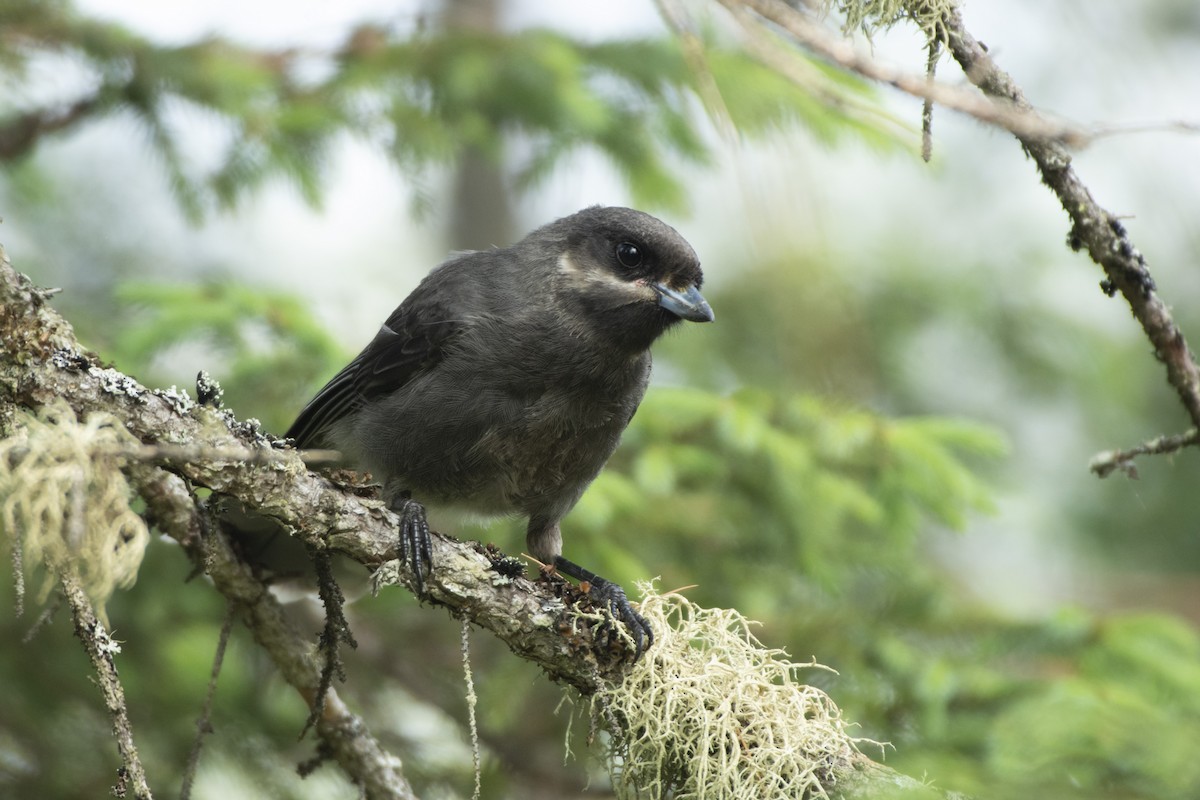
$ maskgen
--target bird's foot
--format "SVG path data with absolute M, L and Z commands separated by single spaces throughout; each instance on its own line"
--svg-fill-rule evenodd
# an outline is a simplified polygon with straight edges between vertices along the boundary
M 418 596 L 424 596 L 424 583 L 432 568 L 432 540 L 424 506 L 404 493 L 391 503 L 391 509 L 400 516 L 399 538 L 401 560 L 408 564 L 413 574 Z
M 587 584 L 588 595 L 596 605 L 609 611 L 612 617 L 625 625 L 634 644 L 634 661 L 637 661 L 654 640 L 653 630 L 648 621 L 633 609 L 622 587 L 557 555 L 553 565 L 556 570 Z M 611 622 L 605 622 L 596 633 L 597 642 L 604 647 L 609 647 L 617 636 L 617 632 Z

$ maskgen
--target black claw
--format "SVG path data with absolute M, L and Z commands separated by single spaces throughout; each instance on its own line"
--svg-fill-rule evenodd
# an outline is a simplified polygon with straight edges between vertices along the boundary
M 608 609 L 614 619 L 620 620 L 627 628 L 634 642 L 634 662 L 654 643 L 653 630 L 648 621 L 632 608 L 623 589 L 615 583 L 604 582 L 599 584 L 592 583 L 589 594 L 597 604 Z M 597 633 L 598 638 L 603 637 L 603 642 L 606 647 L 611 645 L 617 634 L 613 626 L 606 622 Z
M 393 505 L 393 509 L 400 517 L 400 549 L 401 559 L 409 565 L 412 571 L 418 595 L 424 595 L 424 583 L 432 568 L 432 542 L 424 505 L 407 497 L 401 497 Z
M 589 595 L 596 605 L 609 611 L 613 619 L 618 620 L 627 627 L 634 644 L 635 663 L 654 641 L 653 630 L 648 622 L 632 608 L 623 589 L 618 585 L 595 574 L 558 555 L 554 562 L 554 567 L 564 574 L 589 584 Z M 611 646 L 617 637 L 617 632 L 609 622 L 605 622 L 596 631 L 597 643 L 604 648 Z

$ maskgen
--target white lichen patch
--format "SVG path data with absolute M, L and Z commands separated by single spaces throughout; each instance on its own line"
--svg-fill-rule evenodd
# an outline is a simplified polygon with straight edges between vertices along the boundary
M 138 382 L 126 375 L 112 368 L 91 367 L 88 371 L 89 376 L 97 380 L 100 390 L 110 394 L 123 395 L 133 398 L 141 397 L 147 391 Z
M 216 380 L 205 370 L 201 370 L 198 374 L 196 384 L 197 400 L 200 404 L 218 408 L 223 404 L 224 390 Z
M 51 354 L 50 363 L 55 367 L 62 370 L 75 370 L 87 368 L 88 364 L 86 357 L 74 349 L 58 349 Z
M 159 395 L 174 407 L 179 414 L 186 415 L 194 408 L 196 404 L 190 396 L 186 389 L 180 389 L 176 385 L 172 385 L 168 389 L 162 390 L 156 390 L 155 393 Z
M 65 403 L 46 407 L 39 415 L 19 417 L 12 435 L 0 441 L 0 528 L 29 569 L 41 564 L 48 568 L 40 600 L 53 588 L 55 571 L 68 567 L 75 572 L 102 620 L 104 604 L 114 591 L 134 583 L 149 536 L 144 520 L 130 509 L 131 491 L 121 471 L 121 454 L 137 444 L 112 415 L 96 413 L 80 424 Z
M 823 796 L 836 771 L 852 759 L 857 749 L 835 704 L 824 692 L 801 682 L 803 671 L 821 667 L 814 663 L 793 663 L 785 651 L 765 648 L 750 632 L 751 622 L 734 610 L 701 608 L 678 594 L 658 595 L 646 584 L 639 610 L 655 630 L 655 643 L 620 685 L 596 694 L 592 711 L 599 720 L 619 720 L 621 729 L 609 754 L 610 770 L 617 797 L 683 800 L 785 800 Z

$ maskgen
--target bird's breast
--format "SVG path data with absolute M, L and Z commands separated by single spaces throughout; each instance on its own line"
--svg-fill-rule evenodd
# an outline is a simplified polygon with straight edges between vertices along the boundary
M 363 416 L 363 439 L 377 443 L 368 465 L 374 473 L 411 490 L 415 498 L 461 507 L 481 514 L 565 515 L 607 461 L 641 399 L 648 378 L 649 357 L 611 364 L 572 347 L 518 347 L 520 336 L 501 353 L 477 347 L 451 355 L 439 368 L 409 383 L 390 400 Z

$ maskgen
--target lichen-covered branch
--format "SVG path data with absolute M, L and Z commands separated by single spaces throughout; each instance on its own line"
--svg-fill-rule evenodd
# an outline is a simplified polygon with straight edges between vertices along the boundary
M 224 596 L 239 606 L 256 640 L 311 708 L 316 701 L 322 670 L 312 644 L 293 630 L 265 585 L 239 557 L 222 532 L 206 530 L 205 517 L 188 483 L 236 498 L 248 509 L 273 518 L 316 552 L 339 552 L 376 571 L 376 585 L 401 583 L 413 589 L 408 567 L 396 561 L 396 518 L 381 502 L 360 497 L 306 470 L 298 455 L 221 410 L 195 404 L 177 390 L 151 391 L 115 370 L 102 368 L 94 355 L 81 350 L 69 325 L 46 304 L 46 295 L 13 270 L 0 249 L 0 414 L 11 408 L 36 412 L 52 402 L 65 402 L 81 419 L 99 411 L 117 419 L 142 443 L 129 445 L 123 469 L 157 527 L 178 541 Z M 617 685 L 632 671 L 625 644 L 597 653 L 593 628 L 605 618 L 573 608 L 582 595 L 562 582 L 513 577 L 507 563 L 483 547 L 435 536 L 432 574 L 425 580 L 426 600 L 497 635 L 518 655 L 539 665 L 549 676 L 591 696 Z M 396 758 L 384 750 L 332 691 L 315 726 L 322 742 L 320 756 L 335 759 L 369 798 L 412 798 Z M 821 757 L 819 792 L 846 799 L 876 797 L 881 786 L 899 796 L 930 796 L 922 785 L 852 752 L 841 758 Z M 638 733 L 623 730 L 619 712 L 606 715 L 618 739 Z M 710 753 L 692 752 L 693 769 L 705 771 Z M 643 673 L 658 669 L 654 654 L 633 667 Z M 809 795 L 803 786 L 797 786 L 787 800 Z M 802 728 L 806 719 L 784 720 Z
M 776 32 L 783 31 L 788 39 L 845 70 L 877 82 L 889 85 L 907 94 L 965 114 L 1018 135 L 1058 140 L 1078 147 L 1106 131 L 1089 131 L 1075 124 L 1034 113 L 1027 107 L 1019 107 L 1002 98 L 985 97 L 972 90 L 932 80 L 927 75 L 909 72 L 873 58 L 824 24 L 816 16 L 793 7 L 783 0 L 717 0 L 727 8 L 746 33 L 746 46 L 755 57 L 789 79 L 805 85 L 803 78 L 797 79 L 797 64 Z
M 1137 456 L 1170 454 L 1190 446 L 1200 445 L 1200 429 L 1193 428 L 1184 433 L 1170 436 L 1160 436 L 1136 446 L 1121 450 L 1100 452 L 1091 461 L 1088 469 L 1102 479 L 1118 470 L 1125 472 L 1130 477 L 1137 478 L 1137 471 L 1133 461 Z
M 340 553 L 374 570 L 397 556 L 397 519 L 384 503 L 343 491 L 327 479 L 307 471 L 298 454 L 280 449 L 268 463 L 254 463 L 253 453 L 279 445 L 253 426 L 240 422 L 227 412 L 196 404 L 176 390 L 152 391 L 114 369 L 101 367 L 96 356 L 81 349 L 68 323 L 46 304 L 44 296 L 0 254 L 0 401 L 35 411 L 52 402 L 65 402 L 81 417 L 98 411 L 113 415 L 142 443 L 244 454 L 241 458 L 161 460 L 161 466 L 195 484 L 232 497 L 256 512 L 279 521 L 292 534 L 314 549 Z M 618 679 L 626 666 L 623 652 L 597 658 L 587 626 L 575 627 L 570 605 L 579 595 L 562 583 L 507 577 L 494 569 L 495 559 L 478 546 L 437 535 L 434 542 L 434 571 L 425 584 L 427 600 L 469 618 L 502 639 L 519 655 L 540 665 L 549 675 L 591 695 L 598 680 Z M 394 580 L 413 588 L 407 567 L 393 564 Z
M 312 642 L 287 619 L 284 610 L 259 577 L 239 558 L 220 531 L 205 532 L 202 518 L 183 479 L 162 469 L 141 465 L 130 469 L 136 487 L 158 527 L 184 546 L 193 562 L 211 577 L 215 587 L 239 609 L 256 642 L 266 651 L 282 675 L 310 707 L 315 703 L 322 668 Z M 381 746 L 358 716 L 350 711 L 332 688 L 324 697 L 323 712 L 315 727 L 326 751 L 372 800 L 412 800 L 416 795 L 402 774 L 400 760 Z
M 152 800 L 152 794 L 134 741 L 123 688 L 119 678 L 113 656 L 120 648 L 97 617 L 87 595 L 70 565 L 64 563 L 59 570 L 59 580 L 62 591 L 71 610 L 75 631 L 93 665 L 97 682 L 112 723 L 113 732 L 123 763 L 112 791 L 115 797 L 131 797 L 137 800 Z

